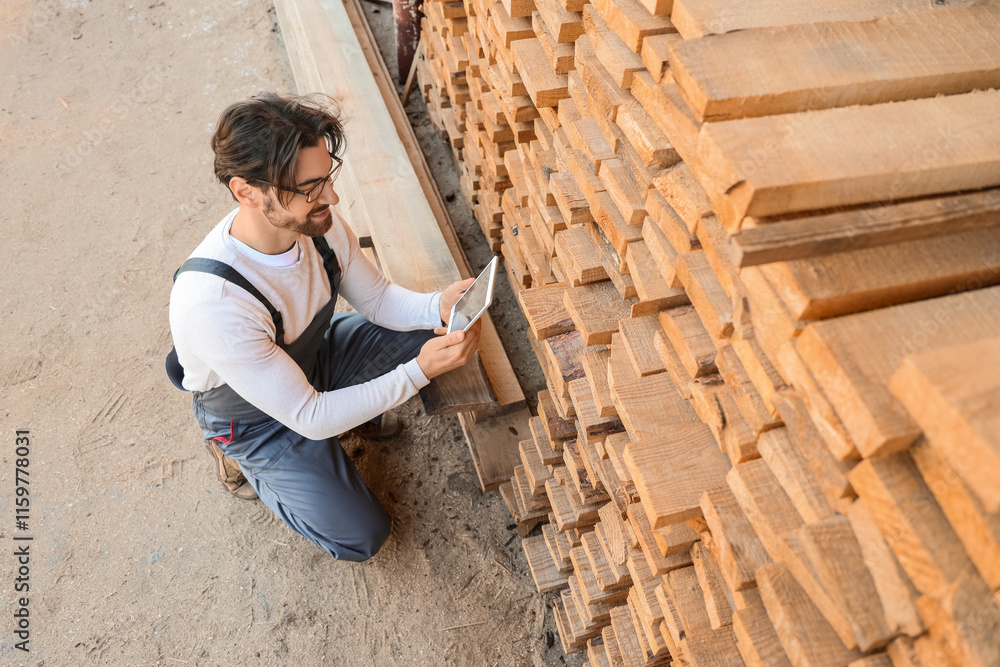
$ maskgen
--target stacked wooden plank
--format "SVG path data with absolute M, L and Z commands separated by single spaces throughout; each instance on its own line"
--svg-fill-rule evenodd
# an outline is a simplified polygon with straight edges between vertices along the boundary
M 1000 665 L 1000 205 L 1000 9 L 991 3 L 833 2 L 698 0 L 467 0 L 425 3 L 424 57 L 417 72 L 432 118 L 453 146 L 468 198 L 488 240 L 500 248 L 531 329 L 529 335 L 548 381 L 511 483 L 501 489 L 520 528 L 538 590 L 559 592 L 553 609 L 565 651 L 586 650 L 591 665 Z

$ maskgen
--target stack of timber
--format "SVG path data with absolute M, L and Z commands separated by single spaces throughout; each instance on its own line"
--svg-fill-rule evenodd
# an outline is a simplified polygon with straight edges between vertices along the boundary
M 1000 8 L 989 2 L 734 0 L 426 0 L 418 81 L 432 119 L 453 148 L 466 196 L 487 238 L 503 255 L 547 381 L 511 483 L 503 488 L 539 591 L 555 591 L 553 611 L 565 652 L 586 651 L 589 665 L 765 665 L 885 667 L 1000 664 L 1000 115 Z

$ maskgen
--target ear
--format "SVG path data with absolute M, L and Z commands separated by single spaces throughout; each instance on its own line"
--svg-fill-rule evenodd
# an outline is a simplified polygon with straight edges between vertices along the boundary
M 240 177 L 234 177 L 230 179 L 229 188 L 238 201 L 241 206 L 245 206 L 249 208 L 260 208 L 262 201 L 262 194 L 260 190 L 248 184 L 247 180 Z

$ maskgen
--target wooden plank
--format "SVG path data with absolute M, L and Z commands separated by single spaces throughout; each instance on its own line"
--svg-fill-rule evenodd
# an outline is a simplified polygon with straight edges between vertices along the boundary
M 655 576 L 660 576 L 679 568 L 691 566 L 691 560 L 688 553 L 682 552 L 668 556 L 663 556 L 659 551 L 656 545 L 653 528 L 650 519 L 641 503 L 633 503 L 628 506 L 628 516 L 629 524 L 637 540 L 639 549 L 631 553 L 629 561 L 644 561 L 650 572 Z M 637 562 L 629 565 L 631 572 L 642 568 L 641 564 Z M 644 577 L 637 576 L 632 578 L 639 580 Z
M 557 254 L 562 261 L 567 274 L 567 278 L 576 286 L 604 281 L 608 279 L 608 274 L 601 260 L 601 255 L 588 230 L 584 225 L 558 232 L 555 241 Z
M 700 634 L 709 632 L 712 628 L 711 623 L 697 575 L 693 566 L 676 570 L 667 574 L 668 590 L 675 607 L 681 619 L 685 633 L 690 636 L 696 636 Z
M 565 75 L 555 73 L 549 63 L 543 48 L 537 38 L 518 40 L 511 45 L 511 51 L 514 62 L 530 97 L 536 107 L 552 107 L 557 105 L 559 100 L 569 97 L 568 84 Z
M 556 590 L 567 585 L 569 574 L 559 571 L 547 547 L 543 536 L 536 536 L 523 539 L 522 544 L 531 574 L 539 593 Z
M 593 4 L 604 21 L 621 39 L 629 49 L 636 53 L 640 52 L 643 40 L 647 37 L 659 34 L 676 32 L 676 28 L 666 16 L 656 15 L 647 9 L 640 0 L 599 0 Z
M 357 0 L 347 0 L 345 6 L 387 108 L 443 236 L 463 278 L 474 277 L 471 267 L 457 238 L 452 222 L 418 143 L 411 125 L 394 87 L 389 80 L 389 74 Z M 510 365 L 491 319 L 488 314 L 483 317 L 484 324 L 480 345 L 481 358 L 500 405 L 511 405 L 524 401 L 524 395 Z
M 733 337 L 730 342 L 742 365 L 765 405 L 772 411 L 776 410 L 775 405 L 778 400 L 778 391 L 787 388 L 786 384 L 774 365 L 755 338 Z
M 598 167 L 598 175 L 604 183 L 607 192 L 627 225 L 641 225 L 646 216 L 645 201 L 645 189 L 636 180 L 630 172 L 623 159 L 618 158 L 610 160 L 605 160 Z
M 642 317 L 689 302 L 686 293 L 677 285 L 671 285 L 660 271 L 659 263 L 653 256 L 645 240 L 629 243 L 626 257 L 634 282 L 639 300 L 632 308 L 632 317 Z M 645 235 L 649 217 L 643 225 Z
M 660 438 L 630 443 L 625 449 L 625 460 L 654 528 L 658 528 L 683 520 L 701 517 L 700 499 L 704 489 L 719 486 L 730 466 L 729 460 L 719 449 L 708 427 L 700 423 L 677 424 L 671 433 Z
M 476 422 L 469 413 L 459 413 L 459 421 L 469 446 L 477 476 L 484 492 L 497 490 L 502 483 L 510 479 L 513 474 L 513 469 L 519 458 L 519 437 L 516 433 L 528 433 L 528 421 L 531 415 L 525 407 L 514 411 Z
M 624 427 L 617 416 L 609 417 L 601 417 L 598 412 L 591 388 L 586 378 L 580 378 L 570 383 L 570 393 L 577 416 L 577 428 L 581 438 L 586 442 L 591 443 L 601 441 L 608 435 L 623 431 Z
M 568 11 L 556 0 L 536 0 L 536 7 L 543 21 L 554 39 L 561 44 L 572 44 L 584 31 L 581 17 L 578 12 Z
M 583 13 L 584 28 L 590 38 L 597 57 L 620 88 L 630 88 L 632 74 L 644 68 L 642 61 L 637 53 L 629 49 L 616 33 L 609 29 L 592 4 L 585 6 Z
M 678 251 L 669 239 L 650 216 L 643 222 L 642 233 L 646 249 L 655 264 L 656 269 L 667 287 L 675 289 L 680 288 L 681 284 L 676 274 L 676 259 L 678 255 Z
M 564 220 L 570 226 L 578 225 L 594 221 L 586 199 L 578 187 L 572 174 L 568 172 L 559 172 L 551 175 L 549 185 Z
M 427 414 L 448 414 L 458 412 L 471 412 L 497 406 L 496 396 L 481 363 L 480 355 L 475 354 L 465 366 L 450 371 L 420 390 L 421 401 Z
M 801 320 L 822 319 L 914 301 L 993 284 L 1000 282 L 1000 229 L 994 227 L 867 249 L 860 249 L 803 260 L 767 264 L 759 269 L 769 280 L 793 317 Z
M 520 462 L 523 467 L 530 491 L 534 495 L 545 494 L 544 482 L 552 477 L 551 472 L 545 464 L 532 440 L 522 440 L 519 445 Z
M 575 330 L 571 330 L 565 333 L 551 336 L 541 342 L 541 346 L 544 351 L 547 362 L 546 366 L 550 373 L 546 376 L 552 385 L 557 395 L 565 399 L 569 398 L 568 384 L 584 376 L 584 371 L 581 363 L 585 345 L 579 333 Z
M 825 21 L 868 21 L 897 14 L 914 14 L 938 8 L 920 0 L 839 0 L 818 4 L 796 0 L 769 0 L 735 8 L 723 0 L 675 0 L 671 18 L 680 34 L 687 39 L 763 27 L 815 23 Z M 977 4 L 974 0 L 960 0 L 947 6 Z
M 555 284 L 517 291 L 518 301 L 535 337 L 540 340 L 556 335 L 567 333 L 573 329 L 573 323 L 564 305 L 566 284 Z
M 698 315 L 693 306 L 684 306 L 660 312 L 659 319 L 662 329 L 676 352 L 689 376 L 693 378 L 707 376 L 717 372 L 716 361 L 717 350 L 712 338 L 702 324 Z
M 977 495 L 973 493 L 956 473 L 940 450 L 932 447 L 922 437 L 909 450 L 920 472 L 981 575 L 991 588 L 1000 590 L 1000 513 L 987 513 Z
M 691 664 L 695 667 L 711 667 L 715 665 L 738 665 L 742 662 L 735 636 L 731 627 L 727 626 L 716 630 L 712 630 L 697 636 L 685 636 L 680 643 L 680 650 L 681 654 L 690 656 Z
M 608 362 L 611 356 L 611 351 L 603 347 L 599 349 L 590 349 L 585 352 L 582 363 L 588 380 L 591 386 L 594 402 L 600 417 L 617 417 L 618 415 L 611 392 L 608 377 Z
M 662 556 L 670 556 L 690 551 L 692 545 L 700 539 L 700 535 L 686 523 L 677 523 L 653 531 L 653 535 Z
M 962 343 L 993 336 L 1000 327 L 1000 287 L 982 289 L 811 324 L 797 340 L 796 348 L 836 411 L 860 452 L 866 456 L 889 453 L 906 447 L 919 435 L 920 429 L 901 403 L 889 393 L 888 386 L 891 376 L 908 351 Z
M 757 572 L 757 578 L 766 610 L 787 656 L 796 667 L 824 667 L 845 666 L 862 655 L 857 649 L 847 649 L 841 642 L 834 631 L 793 576 L 784 563 L 771 563 L 760 568 Z
M 900 564 L 876 523 L 872 518 L 863 500 L 859 499 L 852 503 L 846 512 L 858 543 L 862 548 L 865 564 L 871 573 L 886 620 L 890 628 L 899 633 L 914 637 L 919 636 L 925 629 L 917 611 L 916 602 L 919 594 Z
M 646 653 L 639 641 L 639 637 L 630 612 L 628 606 L 624 604 L 611 610 L 611 624 L 616 640 L 617 645 L 622 655 L 624 664 L 628 667 L 646 664 Z
M 899 399 L 926 434 L 930 443 L 977 495 L 987 512 L 996 513 L 1000 508 L 1000 423 L 1000 377 L 997 372 L 997 364 L 1000 360 L 1000 338 L 992 337 L 970 343 L 921 351 L 903 361 L 892 377 L 889 387 L 895 397 Z
M 627 533 L 627 526 L 617 508 L 613 503 L 607 503 L 599 509 L 600 520 L 595 529 L 610 563 L 615 567 L 623 567 L 632 549 L 631 540 Z
M 832 518 L 835 513 L 814 476 L 802 451 L 794 445 L 788 429 L 780 428 L 762 434 L 757 445 L 758 450 L 805 522 L 810 524 Z
M 730 593 L 727 588 L 716 561 L 705 544 L 700 542 L 692 546 L 691 555 L 712 629 L 717 630 L 722 627 L 732 625 L 735 602 L 731 600 Z
M 603 282 L 590 285 L 585 285 L 567 290 L 565 297 L 565 305 L 582 337 L 584 345 L 610 344 L 612 333 L 617 332 L 621 318 L 628 316 L 627 304 L 622 300 L 620 295 L 610 282 Z
M 752 526 L 746 518 L 736 498 L 727 486 L 719 486 L 705 491 L 700 500 L 700 505 L 704 517 L 712 533 L 721 570 L 730 589 L 735 591 L 756 587 L 754 576 L 756 569 L 772 561 Z
M 916 201 L 783 220 L 777 223 L 746 228 L 731 237 L 732 258 L 740 267 L 818 257 L 845 251 L 869 248 L 975 230 L 1000 224 L 1000 190 L 992 189 L 978 192 L 923 199 Z
M 549 440 L 553 445 L 553 449 L 561 449 L 558 443 L 567 439 L 574 437 L 576 433 L 575 426 L 560 415 L 548 390 L 539 392 L 538 397 L 538 412 Z
M 643 377 L 663 372 L 665 368 L 653 345 L 654 336 L 660 328 L 655 315 L 635 318 L 623 318 L 620 323 L 620 330 L 622 346 L 633 366 L 637 375 Z
M 851 482 L 915 586 L 924 594 L 955 581 L 961 571 L 970 561 L 954 531 L 931 493 L 909 454 L 903 452 L 884 457 L 864 460 L 850 473 Z
M 850 624 L 860 650 L 866 653 L 885 646 L 896 634 L 887 622 L 872 575 L 864 563 L 864 555 L 852 529 L 849 518 L 842 515 L 832 516 L 805 526 L 799 532 L 801 544 L 817 575 Z
M 710 335 L 717 339 L 729 337 L 733 329 L 733 310 L 732 303 L 708 263 L 703 249 L 679 254 L 677 261 L 678 276 L 685 288 L 703 324 Z
M 838 461 L 832 454 L 823 441 L 800 396 L 796 392 L 786 391 L 780 394 L 777 400 L 778 411 L 789 432 L 791 443 L 797 448 L 824 496 L 831 507 L 840 509 L 844 501 L 853 497 L 854 493 L 847 476 L 853 467 L 853 462 Z
M 546 55 L 550 66 L 556 75 L 565 75 L 575 67 L 575 50 L 572 44 L 558 42 L 547 26 L 539 12 L 535 12 L 532 16 L 532 23 L 536 36 Z M 539 113 L 544 115 L 553 111 L 553 107 L 543 107 L 539 109 Z
M 745 215 L 769 215 L 983 188 L 1000 185 L 1000 119 L 994 111 L 1000 103 L 1000 91 L 982 91 L 959 95 L 705 124 L 699 138 L 699 157 L 738 220 Z M 762 137 L 768 137 L 769 149 L 764 160 L 757 151 Z M 931 163 L 920 157 L 930 152 L 935 156 Z
M 1000 36 L 1000 7 L 977 6 L 914 14 L 888 15 L 871 21 L 815 23 L 740 31 L 712 38 L 678 41 L 670 47 L 673 76 L 701 121 L 715 121 L 889 102 L 962 93 L 1000 86 L 1000 64 L 995 45 Z
M 764 607 L 758 604 L 734 612 L 733 628 L 741 655 L 747 667 L 792 667 Z
M 638 102 L 631 102 L 619 108 L 616 121 L 628 142 L 628 146 L 634 150 L 644 166 L 651 171 L 665 169 L 677 164 L 682 159 L 653 119 Z
M 826 447 L 837 461 L 845 461 L 861 458 L 839 417 L 824 392 L 818 385 L 814 376 L 802 360 L 792 341 L 788 341 L 779 350 L 776 360 L 783 375 L 795 387 L 812 422 Z
M 697 180 L 689 165 L 682 162 L 658 175 L 654 180 L 654 187 L 662 194 L 685 223 L 689 232 L 695 234 L 698 223 L 701 219 L 713 213 L 711 204 L 702 186 Z
M 921 600 L 921 612 L 928 624 L 932 637 L 939 637 L 945 641 L 947 646 L 956 650 L 955 656 L 960 664 L 972 667 L 984 667 L 1000 664 L 1000 642 L 996 633 L 1000 630 L 1000 600 L 971 567 L 966 567 L 959 575 L 954 583 Z
M 676 263 L 676 253 L 683 253 L 697 248 L 698 244 L 697 237 L 691 233 L 682 219 L 658 189 L 650 189 L 646 194 L 646 208 L 650 217 L 656 224 L 660 231 L 667 239 L 676 252 L 672 262 Z
M 658 35 L 653 35 L 645 38 L 640 51 L 640 55 L 644 64 L 652 78 L 657 83 L 663 82 L 669 70 L 669 44 L 682 38 L 676 33 L 666 33 Z M 646 4 L 648 0 L 639 0 Z

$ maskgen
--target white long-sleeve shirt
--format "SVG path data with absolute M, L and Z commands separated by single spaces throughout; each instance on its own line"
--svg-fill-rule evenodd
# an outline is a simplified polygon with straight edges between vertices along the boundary
M 336 436 L 407 400 L 429 382 L 414 358 L 370 382 L 327 392 L 315 391 L 297 364 L 274 342 L 275 328 L 271 316 L 260 301 L 240 287 L 212 274 L 188 271 L 179 275 L 170 294 L 169 319 L 178 359 L 184 370 L 184 388 L 194 391 L 204 391 L 227 384 L 249 403 L 298 433 L 315 440 Z M 229 233 L 238 208 L 220 221 L 190 256 L 216 259 L 232 266 L 263 294 L 282 315 L 285 344 L 293 343 L 331 296 L 322 260 L 311 240 L 304 236 L 297 239 L 298 261 L 290 266 L 269 266 L 248 256 Z M 334 225 L 325 236 L 341 265 L 342 277 L 339 292 L 365 319 L 387 328 L 402 331 L 441 327 L 439 307 L 440 293 L 420 294 L 390 283 L 362 253 L 355 233 L 334 213 Z

